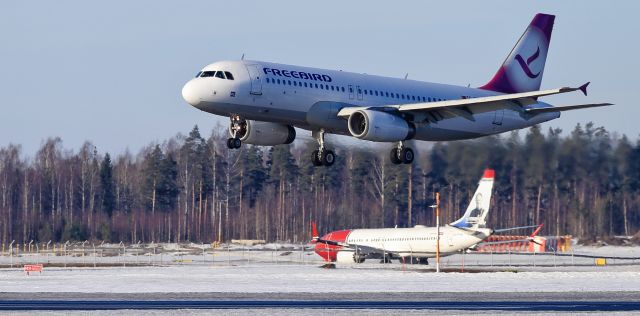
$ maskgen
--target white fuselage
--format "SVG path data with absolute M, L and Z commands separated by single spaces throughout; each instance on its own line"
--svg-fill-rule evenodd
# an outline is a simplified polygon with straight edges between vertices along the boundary
M 350 245 L 356 245 L 370 247 L 379 249 L 383 249 L 389 252 L 398 254 L 402 257 L 435 257 L 437 249 L 437 231 L 436 227 L 417 226 L 412 228 L 361 229 L 352 230 L 348 236 L 345 242 Z M 491 230 L 484 228 L 472 230 L 465 230 L 449 226 L 440 227 L 440 252 L 441 256 L 448 255 L 470 247 L 480 242 L 491 234 Z
M 188 82 L 183 89 L 183 97 L 192 105 L 206 112 L 224 116 L 238 115 L 246 119 L 285 124 L 309 130 L 324 130 L 330 133 L 349 135 L 346 120 L 336 115 L 340 108 L 354 106 L 378 106 L 430 102 L 497 95 L 501 93 L 487 90 L 346 72 L 255 61 L 223 61 L 207 65 L 202 71 L 227 71 L 233 74 L 234 80 L 223 79 L 215 77 L 197 77 Z M 533 116 L 513 109 L 493 105 L 484 105 L 471 108 L 472 118 L 455 115 L 447 115 L 446 111 L 429 114 L 415 113 L 416 132 L 415 140 L 449 140 L 473 138 L 527 127 L 559 117 L 560 113 L 546 113 Z M 531 107 L 549 106 L 539 102 Z

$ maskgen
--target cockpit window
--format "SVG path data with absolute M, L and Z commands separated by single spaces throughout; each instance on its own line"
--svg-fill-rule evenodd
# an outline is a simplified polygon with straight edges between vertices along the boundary
M 213 77 L 215 75 L 216 71 L 206 71 L 202 72 L 202 73 L 200 77 Z
M 198 72 L 196 76 L 195 75 L 196 78 L 200 76 L 202 73 L 202 71 Z
M 227 79 L 230 80 L 234 80 L 234 78 L 232 74 L 230 72 L 226 71 L 224 72 L 225 74 Z
M 217 71 L 215 75 L 215 77 L 223 79 L 226 79 L 223 71 Z

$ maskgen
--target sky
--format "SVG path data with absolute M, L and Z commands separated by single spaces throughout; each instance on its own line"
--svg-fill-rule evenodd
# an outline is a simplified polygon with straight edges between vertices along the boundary
M 0 7 L 0 148 L 12 143 L 21 145 L 25 156 L 33 156 L 46 138 L 60 136 L 65 148 L 76 150 L 87 140 L 92 141 L 100 152 L 121 153 L 128 149 L 134 153 L 152 142 L 161 142 L 179 133 L 187 133 L 197 124 L 205 137 L 219 123 L 226 126 L 228 119 L 202 112 L 188 105 L 181 97 L 181 87 L 204 66 L 217 60 L 240 59 L 243 54 L 250 59 L 398 77 L 408 74 L 410 79 L 478 87 L 490 79 L 535 14 L 539 12 L 557 15 L 542 84 L 543 89 L 578 85 L 591 80 L 588 98 L 578 93 L 548 97 L 542 100 L 555 105 L 607 102 L 616 103 L 613 107 L 566 112 L 557 120 L 543 124 L 543 128 L 560 127 L 567 133 L 578 123 L 592 122 L 614 133 L 637 139 L 640 132 L 640 106 L 633 100 L 638 90 L 637 74 L 640 70 L 638 34 L 640 27 L 636 14 L 640 8 L 638 1 L 249 1 L 1 1 Z M 301 131 L 303 139 L 311 132 Z

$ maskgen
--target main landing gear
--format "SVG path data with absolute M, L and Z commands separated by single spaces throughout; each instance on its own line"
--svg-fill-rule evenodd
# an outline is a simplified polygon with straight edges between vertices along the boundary
M 312 132 L 312 136 L 316 139 L 319 145 L 319 149 L 313 151 L 311 158 L 314 166 L 326 166 L 328 167 L 334 164 L 335 160 L 335 153 L 331 150 L 324 148 L 324 130 L 320 129 L 322 130 Z
M 394 164 L 411 164 L 414 159 L 414 154 L 413 150 L 409 147 L 404 146 L 404 141 L 399 141 L 397 147 L 392 149 L 390 153 L 391 162 Z
M 242 142 L 240 138 L 246 133 L 246 129 L 247 125 L 246 121 L 238 115 L 233 115 L 230 117 L 231 123 L 230 121 L 229 131 L 232 137 L 227 139 L 227 147 L 230 149 L 240 149 Z

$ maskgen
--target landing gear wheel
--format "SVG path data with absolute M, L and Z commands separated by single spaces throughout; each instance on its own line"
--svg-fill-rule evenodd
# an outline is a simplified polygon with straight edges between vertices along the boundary
M 390 159 L 392 163 L 397 165 L 402 163 L 402 161 L 398 156 L 398 150 L 395 148 L 393 148 L 390 153 Z
M 335 153 L 331 150 L 325 149 L 324 142 L 324 133 L 325 133 L 323 129 L 316 131 L 312 131 L 312 135 L 317 141 L 319 146 L 318 150 L 313 151 L 312 156 L 312 162 L 314 166 L 319 166 L 323 165 L 328 167 L 334 164 L 335 160 Z
M 406 164 L 410 164 L 413 162 L 414 158 L 414 153 L 412 149 L 407 147 L 401 150 L 400 155 L 403 163 Z
M 241 147 L 241 140 L 237 138 L 228 138 L 227 143 L 227 147 L 230 149 L 237 149 Z
M 335 160 L 335 155 L 333 151 L 331 150 L 323 150 L 321 154 L 321 159 L 322 165 L 329 167 L 330 166 L 334 164 Z
M 312 152 L 311 161 L 312 159 L 312 164 L 317 167 L 322 165 L 322 161 L 320 159 L 319 154 L 319 150 L 315 150 Z

